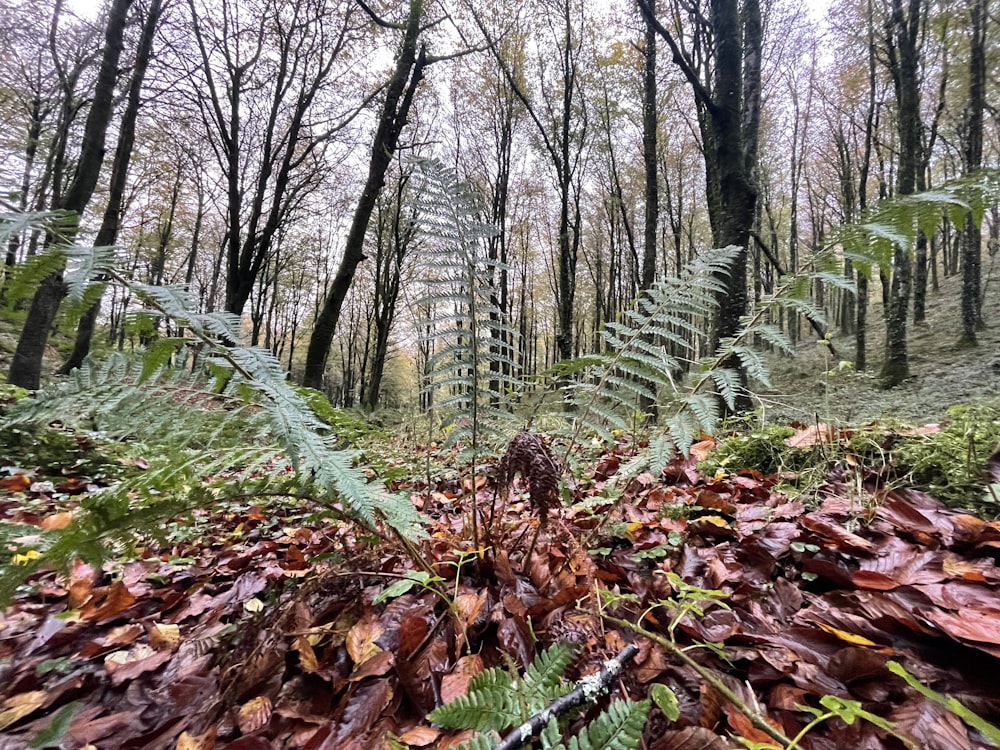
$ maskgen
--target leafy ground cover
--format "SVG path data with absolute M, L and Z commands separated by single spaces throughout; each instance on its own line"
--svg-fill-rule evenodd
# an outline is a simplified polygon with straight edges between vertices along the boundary
M 471 677 L 490 666 L 522 670 L 548 645 L 568 641 L 579 645 L 568 679 L 594 672 L 629 643 L 639 648 L 611 690 L 613 698 L 659 698 L 647 716 L 643 743 L 648 749 L 782 746 L 774 732 L 809 748 L 982 748 L 997 740 L 994 729 L 941 704 L 950 695 L 987 722 L 1000 722 L 995 674 L 1000 654 L 1000 524 L 948 506 L 924 492 L 900 486 L 846 456 L 798 497 L 778 490 L 789 474 L 711 464 L 715 443 L 705 440 L 660 473 L 621 480 L 632 449 L 628 443 L 584 461 L 561 503 L 543 503 L 519 474 L 498 487 L 493 478 L 454 470 L 446 481 L 394 480 L 428 519 L 428 536 L 413 551 L 390 539 L 371 538 L 307 502 L 251 497 L 202 510 L 164 530 L 163 541 L 120 551 L 124 562 L 97 569 L 78 562 L 68 576 L 38 575 L 0 618 L 0 747 L 195 748 L 450 748 L 473 734 L 445 729 L 426 719 L 434 707 L 466 693 Z M 0 515 L 9 520 L 51 529 L 66 523 L 77 499 L 114 478 L 87 476 L 68 465 L 63 477 L 28 469 L 0 479 Z M 824 427 L 793 430 L 786 444 L 805 447 L 825 441 Z M 482 547 L 473 549 L 469 530 L 473 502 L 484 512 Z M 75 465 L 86 466 L 94 446 L 80 445 Z M 572 718 L 570 733 L 592 719 L 592 713 Z M 992 456 L 988 468 L 1000 482 L 1000 457 Z M 676 697 L 676 708 L 661 699 L 665 687 Z

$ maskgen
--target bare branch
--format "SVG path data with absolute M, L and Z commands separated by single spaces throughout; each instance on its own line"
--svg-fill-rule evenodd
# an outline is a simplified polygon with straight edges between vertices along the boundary
M 666 41 L 672 52 L 672 61 L 678 66 L 693 89 L 696 97 L 709 111 L 713 116 L 719 114 L 719 108 L 709 91 L 707 90 L 688 60 L 685 56 L 671 33 L 658 21 L 648 4 L 647 0 L 637 0 L 638 5 L 644 17 L 661 37 Z

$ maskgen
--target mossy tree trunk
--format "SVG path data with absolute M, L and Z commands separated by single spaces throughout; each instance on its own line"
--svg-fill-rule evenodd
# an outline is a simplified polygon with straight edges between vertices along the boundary
M 893 80 L 897 101 L 897 129 L 899 141 L 897 159 L 897 194 L 908 195 L 916 192 L 919 167 L 922 162 L 922 124 L 920 106 L 919 71 L 922 17 L 925 11 L 924 0 L 908 0 L 904 9 L 903 0 L 891 0 L 890 17 L 886 26 L 886 49 L 889 70 Z M 912 289 L 913 262 L 909 248 L 897 246 L 894 252 L 888 303 L 886 307 L 886 334 L 885 359 L 881 374 L 885 387 L 894 387 L 910 376 L 907 343 L 908 306 Z
M 983 112 L 985 105 L 985 82 L 986 78 L 985 49 L 986 28 L 988 16 L 986 0 L 970 0 L 970 32 L 969 100 L 966 117 L 967 129 L 964 157 L 966 172 L 970 174 L 982 166 L 983 137 Z M 962 329 L 960 344 L 967 346 L 977 346 L 976 331 L 982 326 L 981 305 L 981 230 L 969 215 L 962 233 L 962 295 L 961 299 Z

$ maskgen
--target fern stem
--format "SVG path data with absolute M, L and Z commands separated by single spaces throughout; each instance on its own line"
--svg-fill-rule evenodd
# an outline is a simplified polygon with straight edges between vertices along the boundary
M 724 698 L 745 715 L 754 727 L 786 747 L 792 742 L 785 734 L 770 724 L 717 677 L 691 657 L 682 649 L 669 639 L 632 622 L 602 613 L 604 620 L 628 629 L 653 641 L 675 656 L 692 669 Z

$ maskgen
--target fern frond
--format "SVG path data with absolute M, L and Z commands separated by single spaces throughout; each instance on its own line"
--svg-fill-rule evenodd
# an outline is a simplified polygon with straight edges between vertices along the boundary
M 514 694 L 509 683 L 505 686 L 496 685 L 480 686 L 474 689 L 470 682 L 469 692 L 433 710 L 428 717 L 431 721 L 447 727 L 471 729 L 477 731 L 499 731 L 522 721 L 522 715 L 514 700 Z
M 570 738 L 567 750 L 634 750 L 640 742 L 650 705 L 649 700 L 635 701 L 616 700 L 605 710 L 583 728 L 577 736 Z
M 531 664 L 527 667 L 521 680 L 519 692 L 526 699 L 532 713 L 536 712 L 557 697 L 568 692 L 571 686 L 562 682 L 566 670 L 576 655 L 577 647 L 570 642 L 559 642 L 539 654 Z

